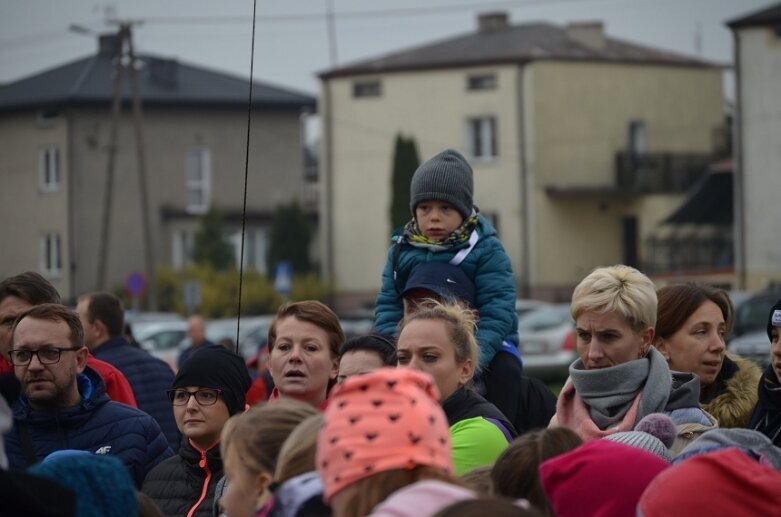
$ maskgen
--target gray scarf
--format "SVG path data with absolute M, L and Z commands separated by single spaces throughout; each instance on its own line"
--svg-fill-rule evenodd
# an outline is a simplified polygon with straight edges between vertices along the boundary
M 621 422 L 639 393 L 642 393 L 635 424 L 646 415 L 664 410 L 672 387 L 671 373 L 664 358 L 654 347 L 650 347 L 648 353 L 642 358 L 610 367 L 590 370 L 586 370 L 581 359 L 576 360 L 570 367 L 569 373 L 577 394 L 588 407 L 590 417 L 600 429 L 605 430 Z

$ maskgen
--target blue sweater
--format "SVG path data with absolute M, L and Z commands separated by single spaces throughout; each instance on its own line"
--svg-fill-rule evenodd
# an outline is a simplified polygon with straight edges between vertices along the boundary
M 99 375 L 88 367 L 77 378 L 82 401 L 76 406 L 52 410 L 34 410 L 22 395 L 13 406 L 14 428 L 3 436 L 11 470 L 23 470 L 29 463 L 23 451 L 18 430 L 20 425 L 26 426 L 36 460 L 40 461 L 54 451 L 66 449 L 84 450 L 96 453 L 113 455 L 121 459 L 130 472 L 136 486 L 140 487 L 147 473 L 156 465 L 173 454 L 156 421 L 142 411 L 123 404 L 111 401 L 106 394 L 104 385 Z
M 169 445 L 175 452 L 178 448 L 181 437 L 175 421 L 171 403 L 166 394 L 166 390 L 171 389 L 174 378 L 174 373 L 168 364 L 145 351 L 128 345 L 122 336 L 118 336 L 110 339 L 92 351 L 94 356 L 114 366 L 124 374 L 132 388 L 138 407 L 156 420 L 167 439 Z
M 517 315 L 515 311 L 516 292 L 515 283 L 510 261 L 494 229 L 481 214 L 476 229 L 479 239 L 473 248 L 458 265 L 475 284 L 477 309 L 480 317 L 476 335 L 480 348 L 480 366 L 487 366 L 502 346 L 504 340 L 517 344 Z M 460 250 L 469 246 L 468 241 L 444 251 L 437 252 L 424 248 L 416 247 L 404 242 L 396 266 L 398 278 L 394 281 L 393 270 L 394 243 L 388 251 L 387 260 L 382 276 L 382 288 L 376 302 L 375 315 L 375 328 L 377 332 L 388 335 L 395 334 L 397 324 L 403 317 L 403 302 L 397 289 L 402 290 L 414 268 L 428 262 L 448 263 Z

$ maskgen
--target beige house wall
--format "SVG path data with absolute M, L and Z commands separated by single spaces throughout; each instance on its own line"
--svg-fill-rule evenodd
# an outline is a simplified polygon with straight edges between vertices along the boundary
M 740 101 L 739 126 L 741 146 L 741 164 L 743 168 L 746 270 L 747 289 L 754 290 L 766 287 L 768 283 L 781 281 L 781 247 L 776 237 L 781 212 L 781 39 L 775 36 L 771 27 L 739 29 L 738 33 L 740 54 Z
M 533 268 L 533 284 L 546 287 L 573 286 L 595 267 L 623 261 L 621 218 L 634 216 L 638 219 L 640 247 L 655 225 L 682 201 L 682 196 L 624 197 L 590 194 L 555 198 L 546 193 L 545 187 L 614 187 L 616 183 L 615 155 L 628 149 L 628 129 L 631 121 L 641 121 L 645 123 L 647 152 L 654 153 L 668 152 L 707 153 L 713 150 L 713 131 L 723 123 L 723 96 L 720 70 L 673 67 L 579 63 L 536 62 L 531 67 L 534 113 L 532 150 L 529 154 L 529 170 L 534 179 Z
M 6 244 L 0 262 L 0 278 L 28 270 L 39 270 L 41 236 L 50 231 L 61 235 L 62 274 L 50 278 L 66 300 L 98 288 L 98 268 L 108 156 L 110 121 L 107 109 L 64 109 L 60 117 L 42 127 L 34 111 L 3 115 L 0 119 L 0 173 L 4 181 L 0 196 L 3 223 L 0 227 L 0 239 Z M 246 110 L 202 109 L 147 108 L 144 120 L 149 216 L 156 265 L 171 265 L 174 232 L 184 230 L 195 231 L 198 214 L 186 215 L 186 153 L 191 147 L 203 146 L 211 151 L 211 200 L 226 212 L 241 213 L 243 200 L 246 134 Z M 250 147 L 247 210 L 257 217 L 248 219 L 247 230 L 267 231 L 276 205 L 303 200 L 304 189 L 301 122 L 297 109 L 253 112 Z M 126 109 L 120 123 L 110 227 L 107 276 L 110 288 L 124 283 L 128 273 L 145 269 L 139 182 L 137 173 L 135 138 L 131 116 Z M 60 187 L 54 192 L 42 192 L 39 187 L 38 152 L 53 144 L 60 152 Z M 238 220 L 226 224 L 226 230 L 232 233 L 240 232 L 241 224 Z M 184 216 L 164 219 L 162 207 L 167 207 Z M 312 248 L 314 261 L 319 259 L 316 231 Z
M 35 111 L 26 111 L 0 117 L 0 176 L 4 182 L 0 192 L 0 240 L 3 244 L 3 251 L 0 257 L 0 279 L 29 270 L 44 273 L 52 282 L 59 292 L 66 296 L 70 289 L 70 278 L 67 258 L 70 251 L 68 244 L 68 185 L 71 180 L 68 147 L 68 127 L 65 118 L 61 117 L 46 124 L 39 124 Z M 39 153 L 50 145 L 59 149 L 60 183 L 56 191 L 46 192 L 39 187 Z M 49 232 L 60 234 L 62 265 L 61 274 L 51 275 L 41 269 L 41 238 Z
M 517 94 L 518 69 L 514 66 L 492 67 L 387 74 L 375 77 L 382 82 L 382 96 L 353 99 L 353 82 L 375 79 L 370 76 L 330 79 L 324 89 L 324 95 L 330 89 L 330 107 L 334 115 L 331 121 L 332 177 L 332 230 L 335 284 L 339 292 L 362 292 L 369 298 L 379 291 L 391 230 L 389 220 L 391 173 L 395 137 L 399 133 L 415 138 L 422 162 L 446 148 L 454 148 L 468 156 L 466 118 L 474 116 L 497 116 L 498 158 L 487 163 L 469 159 L 474 168 L 475 202 L 485 214 L 498 214 L 501 238 L 511 257 L 517 276 L 521 242 L 518 227 L 520 189 L 517 120 L 518 115 Z M 467 91 L 467 78 L 476 73 L 496 73 L 498 84 L 495 90 Z M 323 123 L 329 125 L 329 116 L 323 115 Z

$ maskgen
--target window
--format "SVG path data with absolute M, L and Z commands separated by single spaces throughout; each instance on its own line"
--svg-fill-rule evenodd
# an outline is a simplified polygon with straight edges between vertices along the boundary
M 39 151 L 39 187 L 42 192 L 53 192 L 58 190 L 60 181 L 59 152 L 58 147 L 48 147 Z
M 268 233 L 266 229 L 250 229 L 245 232 L 244 253 L 244 269 L 253 269 L 262 275 L 268 272 L 267 258 L 268 248 Z M 234 247 L 234 256 L 236 259 L 236 268 L 240 266 L 239 261 L 241 246 L 241 231 L 235 233 L 231 236 L 230 240 Z
M 469 142 L 469 146 L 471 157 L 475 159 L 488 160 L 494 159 L 498 155 L 497 142 L 497 130 L 496 117 L 490 116 L 485 117 L 471 118 L 467 120 L 467 126 Z
M 40 263 L 39 267 L 42 274 L 49 277 L 59 277 L 62 269 L 61 242 L 59 234 L 55 232 L 51 232 L 41 236 L 40 247 Z
M 194 232 L 187 230 L 179 230 L 174 232 L 173 236 L 172 255 L 172 264 L 175 269 L 180 269 L 192 262 L 192 253 L 194 245 Z
M 353 83 L 353 97 L 379 97 L 382 93 L 381 84 L 379 80 L 373 80 L 369 81 L 357 81 Z
M 186 158 L 186 181 L 187 211 L 194 213 L 205 213 L 209 209 L 210 199 L 211 159 L 209 149 L 201 147 L 189 149 Z
M 646 151 L 646 130 L 645 123 L 641 121 L 632 121 L 629 125 L 629 131 L 628 135 L 629 139 L 629 149 L 631 156 L 636 157 L 643 155 Z
M 478 75 L 472 75 L 467 78 L 467 90 L 492 90 L 497 88 L 497 81 L 496 74 L 480 74 Z

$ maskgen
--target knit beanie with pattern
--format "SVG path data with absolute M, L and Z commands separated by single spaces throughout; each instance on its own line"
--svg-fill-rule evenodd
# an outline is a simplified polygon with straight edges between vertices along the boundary
M 329 503 L 334 495 L 351 484 L 380 472 L 399 469 L 411 470 L 419 466 L 430 466 L 449 474 L 453 472 L 449 426 L 445 415 L 438 402 L 439 395 L 431 377 L 423 373 L 404 368 L 381 368 L 370 373 L 349 378 L 333 390 L 328 407 L 324 415 L 324 425 L 318 437 L 316 457 L 316 467 L 323 481 L 325 502 Z
M 449 203 L 459 212 L 463 219 L 467 219 L 471 215 L 473 208 L 473 170 L 465 158 L 455 150 L 447 149 L 420 165 L 413 175 L 410 186 L 410 208 L 414 217 L 416 206 L 425 200 L 437 200 Z
M 229 414 L 233 415 L 244 410 L 246 402 L 246 392 L 252 384 L 244 360 L 236 354 L 220 346 L 208 346 L 195 351 L 179 370 L 172 385 L 174 389 L 183 388 L 189 386 L 218 389 L 222 390 L 222 396 L 229 410 Z

